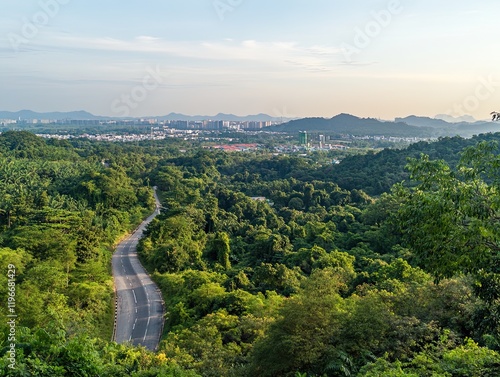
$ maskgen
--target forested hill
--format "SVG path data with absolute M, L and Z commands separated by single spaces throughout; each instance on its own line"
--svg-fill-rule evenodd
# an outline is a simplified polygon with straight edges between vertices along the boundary
M 343 134 L 349 134 L 359 136 L 369 135 L 372 136 L 379 136 L 383 135 L 387 136 L 410 137 L 432 137 L 437 135 L 431 127 L 421 127 L 411 126 L 402 122 L 386 122 L 371 118 L 360 118 L 347 114 L 340 114 L 330 119 L 322 118 L 308 118 L 296 120 L 277 126 L 271 127 L 274 131 L 291 132 L 307 131 L 310 132 L 319 132 Z
M 469 123 L 470 122 L 450 123 L 443 120 L 424 117 L 411 116 L 404 118 L 396 118 L 394 122 L 390 121 L 384 121 L 372 118 L 361 118 L 347 114 L 339 114 L 330 119 L 326 118 L 307 118 L 294 120 L 269 128 L 276 131 L 296 133 L 300 131 L 315 132 L 320 132 L 328 134 L 346 134 L 358 136 L 382 136 L 432 138 L 457 136 L 468 137 L 483 133 L 496 132 L 499 126 L 493 122 L 481 121 Z
M 409 174 L 405 168 L 409 157 L 418 158 L 422 153 L 430 156 L 431 159 L 442 159 L 454 166 L 460 158 L 460 154 L 463 149 L 476 144 L 481 141 L 500 141 L 500 133 L 493 134 L 482 134 L 469 139 L 465 139 L 461 137 L 450 137 L 442 138 L 435 142 L 421 142 L 413 144 L 404 149 L 385 149 L 378 153 L 369 153 L 365 155 L 356 155 L 345 158 L 340 164 L 326 167 L 315 172 L 315 177 L 327 177 L 341 187 L 350 190 L 355 189 L 362 190 L 371 195 L 379 195 L 384 192 L 388 192 L 393 185 L 409 178 Z
M 495 147 L 483 144 L 471 154 L 480 158 L 473 160 L 463 183 L 449 172 L 451 167 L 439 162 L 419 160 L 412 166 L 427 183 L 415 191 L 401 187 L 374 200 L 358 189 L 348 190 L 339 188 L 332 177 L 312 159 L 294 156 L 272 156 L 266 153 L 229 154 L 219 151 L 200 150 L 160 160 L 150 177 L 163 195 L 163 212 L 151 224 L 140 244 L 139 254 L 161 288 L 169 314 L 165 324 L 165 336 L 159 348 L 168 359 L 203 376 L 240 377 L 445 376 L 496 376 L 500 362 L 500 322 L 497 315 L 499 293 L 496 254 L 489 250 L 497 245 L 499 203 L 494 194 L 499 189 L 480 180 L 483 156 L 494 166 L 499 163 L 487 153 Z M 440 156 L 457 154 L 461 138 L 426 145 Z M 404 162 L 408 154 L 407 150 L 385 152 L 399 154 Z M 440 276 L 439 285 L 427 271 Z M 420 146 L 413 152 L 417 154 L 425 150 Z M 463 271 L 477 273 L 465 277 Z

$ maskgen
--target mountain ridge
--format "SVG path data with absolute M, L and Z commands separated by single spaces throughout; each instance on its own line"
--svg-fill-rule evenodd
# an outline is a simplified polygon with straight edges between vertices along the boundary
M 213 116 L 207 115 L 188 115 L 172 112 L 166 115 L 154 116 L 132 117 L 115 117 L 95 115 L 89 112 L 83 110 L 63 112 L 38 112 L 30 110 L 22 110 L 18 111 L 0 111 L 0 119 L 25 120 L 43 119 L 56 120 L 97 120 L 126 119 L 144 119 L 173 120 L 187 120 L 191 121 L 210 120 L 243 121 L 280 121 L 282 118 L 276 117 L 261 113 L 253 115 L 240 116 L 232 114 L 219 113 Z M 292 118 L 283 118 L 287 121 Z
M 269 128 L 277 131 L 288 132 L 310 131 L 311 132 L 334 132 L 340 134 L 348 134 L 358 136 L 362 136 L 366 135 L 373 136 L 387 136 L 410 137 L 434 137 L 435 134 L 431 128 L 413 126 L 400 122 L 380 121 L 373 118 L 361 118 L 348 114 L 342 113 L 330 118 L 306 118 L 290 121 L 286 123 L 271 127 Z
M 192 116 L 172 112 L 166 115 L 160 116 L 129 118 L 116 118 L 95 115 L 83 110 L 68 112 L 51 112 L 41 113 L 29 110 L 23 110 L 15 112 L 0 111 L 0 119 L 23 120 L 28 121 L 46 119 L 59 121 L 72 120 L 99 120 L 103 121 L 116 120 L 147 119 L 156 119 L 160 121 L 176 120 L 191 121 L 213 120 L 236 121 L 265 121 L 284 122 L 266 128 L 266 130 L 281 132 L 291 132 L 295 133 L 301 131 L 343 134 L 358 136 L 382 136 L 428 138 L 434 138 L 452 136 L 470 137 L 483 133 L 496 132 L 500 130 L 499 124 L 491 121 L 476 121 L 472 122 L 458 121 L 462 118 L 452 118 L 454 123 L 438 118 L 412 115 L 402 118 L 397 118 L 393 121 L 381 120 L 373 118 L 363 118 L 345 113 L 337 114 L 331 118 L 319 117 L 310 117 L 295 119 L 276 118 L 262 113 L 254 115 L 240 116 L 232 114 L 219 113 L 212 116 L 196 115 Z

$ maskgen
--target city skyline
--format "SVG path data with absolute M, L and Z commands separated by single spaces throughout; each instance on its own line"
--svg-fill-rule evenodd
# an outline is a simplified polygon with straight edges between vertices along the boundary
M 160 116 L 173 112 L 191 115 L 226 113 L 241 115 L 265 113 L 275 117 L 331 117 L 340 113 L 385 119 L 411 115 L 432 116 L 439 114 L 458 116 L 469 114 L 478 119 L 487 119 L 491 111 L 500 110 L 500 78 L 496 67 L 500 53 L 495 47 L 498 24 L 495 16 L 496 4 L 491 0 L 475 2 L 422 0 L 416 4 L 407 0 L 369 1 L 354 4 L 338 1 L 318 0 L 312 3 L 296 0 L 265 2 L 261 0 L 212 0 L 128 2 L 109 1 L 43 0 L 19 3 L 3 0 L 0 31 L 0 80 L 2 84 L 1 109 L 11 111 L 28 109 L 40 112 L 85 110 L 101 116 Z

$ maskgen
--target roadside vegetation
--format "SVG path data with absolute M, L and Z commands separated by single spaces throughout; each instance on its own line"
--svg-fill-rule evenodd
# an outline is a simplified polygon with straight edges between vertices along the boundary
M 499 264 L 499 134 L 482 135 L 473 139 L 447 138 L 434 143 L 419 143 L 405 149 L 348 157 L 339 166 L 324 165 L 324 156 L 275 156 L 265 151 L 231 154 L 191 147 L 183 153 L 175 142 L 148 142 L 137 145 L 93 143 L 84 140 L 44 141 L 27 133 L 9 132 L 0 135 L 0 265 L 6 272 L 8 264 L 16 264 L 18 327 L 17 369 L 9 372 L 6 354 L 0 361 L 0 369 L 13 376 L 274 376 L 311 377 L 336 376 L 440 376 L 497 376 L 500 369 Z M 162 198 L 162 212 L 150 225 L 139 247 L 140 257 L 162 291 L 167 312 L 163 338 L 157 353 L 110 342 L 112 285 L 109 264 L 113 244 L 147 214 L 155 204 L 149 186 L 157 186 Z M 2 334 L 7 334 L 5 310 L 2 314 Z M 0 344 L 7 353 L 8 341 L 3 337 Z M 6 290 L 6 276 L 0 288 Z

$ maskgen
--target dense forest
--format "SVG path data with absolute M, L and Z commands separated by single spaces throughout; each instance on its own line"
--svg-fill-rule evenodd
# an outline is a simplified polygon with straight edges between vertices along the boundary
M 18 328 L 17 370 L 9 370 L 7 338 L 1 336 L 0 374 L 16 376 L 277 376 L 307 377 L 338 376 L 435 376 L 498 376 L 500 368 L 499 200 L 498 141 L 500 134 L 478 136 L 472 139 L 444 138 L 435 143 L 417 143 L 405 149 L 348 157 L 338 166 L 319 164 L 312 158 L 273 155 L 264 151 L 231 154 L 192 147 L 182 154 L 176 141 L 129 144 L 93 143 L 80 138 L 70 141 L 43 140 L 22 131 L 0 134 L 0 264 L 5 272 L 10 264 L 16 265 Z M 139 246 L 140 257 L 162 291 L 167 312 L 163 337 L 157 353 L 110 342 L 112 323 L 112 282 L 109 265 L 113 245 L 152 209 L 152 185 L 157 186 L 162 200 L 162 213 L 150 224 Z M 2 311 L 2 334 L 8 334 L 6 312 Z M 7 277 L 3 273 L 2 294 L 7 298 Z
M 134 375 L 132 371 L 148 370 L 148 376 L 156 371 L 177 369 L 164 366 L 162 360 L 142 350 L 110 343 L 113 323 L 113 283 L 110 271 L 110 260 L 114 243 L 141 221 L 155 207 L 152 191 L 137 172 L 142 169 L 141 160 L 135 156 L 131 164 L 127 159 L 132 152 L 120 153 L 121 165 L 105 159 L 116 151 L 114 146 L 92 145 L 85 141 L 68 142 L 53 140 L 45 141 L 30 133 L 9 131 L 0 135 L 0 266 L 2 270 L 0 289 L 2 300 L 0 318 L 0 343 L 2 358 L 0 362 L 0 376 L 107 376 Z M 15 301 L 16 325 L 15 339 L 17 348 L 15 369 L 9 368 L 9 329 L 7 315 L 8 271 L 15 273 L 16 291 Z
M 373 196 L 378 196 L 385 192 L 389 192 L 394 184 L 409 180 L 410 174 L 406 167 L 408 158 L 418 158 L 422 153 L 434 160 L 441 159 L 445 161 L 451 166 L 456 166 L 460 158 L 460 152 L 467 147 L 473 146 L 483 141 L 494 142 L 500 142 L 500 133 L 493 134 L 483 134 L 467 139 L 458 136 L 441 138 L 436 142 L 421 142 L 415 143 L 406 148 L 396 149 L 387 148 L 379 152 L 370 151 L 366 154 L 356 154 L 343 159 L 342 163 L 337 166 L 327 166 L 322 170 L 318 170 L 314 176 L 323 177 L 327 176 L 341 187 L 349 190 L 360 189 Z

